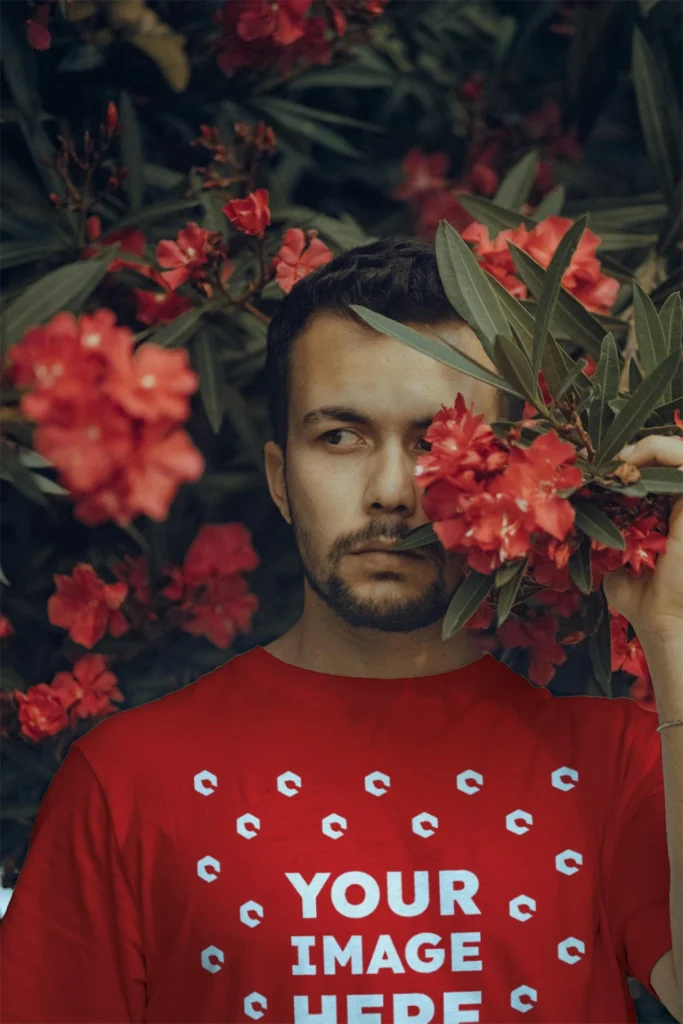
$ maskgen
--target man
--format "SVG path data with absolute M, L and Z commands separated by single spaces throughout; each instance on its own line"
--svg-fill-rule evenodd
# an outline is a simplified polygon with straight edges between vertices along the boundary
M 289 1022 L 314 1024 L 540 1021 L 602 1024 L 636 1019 L 626 977 L 634 976 L 674 1012 L 678 1004 L 670 921 L 670 879 L 661 748 L 656 719 L 630 699 L 554 698 L 477 648 L 465 631 L 443 642 L 440 624 L 463 569 L 458 558 L 432 549 L 392 554 L 389 547 L 425 521 L 414 471 L 433 414 L 461 392 L 489 422 L 500 414 L 498 391 L 368 328 L 347 307 L 358 303 L 432 333 L 486 363 L 475 334 L 453 312 L 442 290 L 432 248 L 412 242 L 388 241 L 355 249 L 303 279 L 283 302 L 269 328 L 267 369 L 273 437 L 264 448 L 271 497 L 293 530 L 305 572 L 303 614 L 285 635 L 239 656 L 181 691 L 111 717 L 73 744 L 42 802 L 27 857 L 3 925 L 4 1021 Z

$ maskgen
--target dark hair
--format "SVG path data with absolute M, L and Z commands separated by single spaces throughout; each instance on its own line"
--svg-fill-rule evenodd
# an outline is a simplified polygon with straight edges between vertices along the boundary
M 290 353 L 293 342 L 316 315 L 324 313 L 346 318 L 367 326 L 348 306 L 352 304 L 362 305 L 398 321 L 430 325 L 446 322 L 463 322 L 449 301 L 441 283 L 434 246 L 406 237 L 394 237 L 353 248 L 303 278 L 281 302 L 268 327 L 266 367 L 269 415 L 273 437 L 284 453 L 287 438 Z M 513 417 L 509 396 L 500 391 L 501 415 Z

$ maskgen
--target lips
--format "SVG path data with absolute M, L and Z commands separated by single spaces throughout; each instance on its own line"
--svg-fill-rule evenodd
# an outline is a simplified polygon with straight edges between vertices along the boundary
M 368 547 L 352 553 L 357 554 L 362 554 L 376 552 L 386 554 L 404 555 L 409 557 L 418 558 L 422 557 L 418 552 L 408 551 L 396 551 L 388 547 Z

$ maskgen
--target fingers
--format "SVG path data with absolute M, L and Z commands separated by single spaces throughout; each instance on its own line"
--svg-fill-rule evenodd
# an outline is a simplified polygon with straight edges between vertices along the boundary
M 641 466 L 648 462 L 652 462 L 664 466 L 679 467 L 683 468 L 683 438 L 652 434 L 632 445 L 627 446 L 619 452 L 617 457 L 636 466 Z

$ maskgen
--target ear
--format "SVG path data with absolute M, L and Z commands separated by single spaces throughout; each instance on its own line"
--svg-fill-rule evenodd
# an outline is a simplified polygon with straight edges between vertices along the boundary
M 284 456 L 279 445 L 270 439 L 264 446 L 264 466 L 270 495 L 286 521 L 291 525 L 291 517 L 286 489 Z

